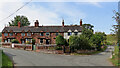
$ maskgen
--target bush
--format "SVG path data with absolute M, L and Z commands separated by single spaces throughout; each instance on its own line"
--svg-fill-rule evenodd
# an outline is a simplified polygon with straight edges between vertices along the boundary
M 55 50 L 62 50 L 62 47 L 61 46 L 57 46 L 56 45 Z
M 56 44 L 59 45 L 65 45 L 65 41 L 63 37 L 64 36 L 58 35 L 56 38 Z
M 18 43 L 20 42 L 16 39 L 14 39 L 13 38 L 12 43 Z
M 81 35 L 79 36 L 70 36 L 69 40 L 69 44 L 71 48 L 71 50 L 76 50 L 74 49 L 81 50 L 91 49 L 90 43 L 88 39 L 86 38 L 84 37 L 86 36 Z

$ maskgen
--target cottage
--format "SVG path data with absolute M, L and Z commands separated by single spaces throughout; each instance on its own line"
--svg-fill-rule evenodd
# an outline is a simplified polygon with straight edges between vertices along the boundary
M 2 42 L 10 42 L 14 39 L 16 39 L 20 42 L 19 43 L 23 44 L 27 42 L 32 43 L 32 39 L 35 39 L 37 44 L 55 44 L 55 42 L 56 36 L 61 35 L 66 39 L 69 41 L 69 37 L 72 35 L 80 35 L 82 30 L 82 20 L 80 20 L 80 25 L 64 25 L 64 19 L 62 22 L 62 26 L 39 26 L 39 23 L 37 19 L 34 26 L 21 26 L 21 24 L 22 23 L 18 22 L 18 26 L 11 26 L 5 27 L 2 31 Z

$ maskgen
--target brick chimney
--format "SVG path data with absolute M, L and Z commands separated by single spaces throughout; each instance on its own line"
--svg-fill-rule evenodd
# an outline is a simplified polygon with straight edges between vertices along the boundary
M 80 26 L 82 26 L 82 19 L 80 19 Z
M 20 29 L 21 25 L 20 20 L 18 23 L 18 26 Z
M 35 25 L 35 27 L 39 27 L 39 24 L 38 20 L 36 20 Z
M 62 20 L 62 25 L 64 28 L 64 20 Z

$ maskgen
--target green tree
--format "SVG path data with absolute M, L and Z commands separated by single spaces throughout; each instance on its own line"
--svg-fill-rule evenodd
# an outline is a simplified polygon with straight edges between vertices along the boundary
M 73 51 L 74 50 L 76 49 L 77 50 L 86 50 L 91 48 L 90 45 L 89 40 L 83 35 L 79 35 L 81 36 L 70 36 L 69 41 L 69 45 Z
M 20 21 L 21 22 L 21 26 L 29 26 L 30 24 L 30 22 L 29 22 L 27 17 L 25 16 L 17 16 L 13 18 L 15 19 L 10 21 L 12 22 L 8 22 L 9 24 L 9 26 L 18 26 L 18 22 Z
M 56 37 L 56 44 L 59 45 L 65 45 L 65 38 L 64 40 L 63 36 L 59 35 Z
M 103 44 L 101 44 L 105 39 L 106 41 L 106 34 L 103 32 L 97 32 L 91 37 L 90 42 L 94 43 L 92 44 L 96 46 L 95 47 L 98 49 L 96 50 L 101 50 L 101 45 Z
M 84 24 L 82 25 L 84 29 L 91 30 L 93 33 L 94 29 L 93 31 L 94 26 L 90 24 Z
M 94 26 L 90 24 L 83 24 L 82 35 L 83 35 L 87 38 L 90 39 L 92 37 L 94 29 L 93 31 L 93 28 Z

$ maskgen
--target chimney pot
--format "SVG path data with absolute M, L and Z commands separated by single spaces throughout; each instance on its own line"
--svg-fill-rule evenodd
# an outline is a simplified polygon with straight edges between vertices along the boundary
M 62 20 L 62 25 L 64 28 L 64 20 Z
M 82 26 L 82 19 L 80 19 L 80 26 Z
M 35 27 L 39 27 L 39 24 L 38 20 L 36 20 L 35 25 Z

